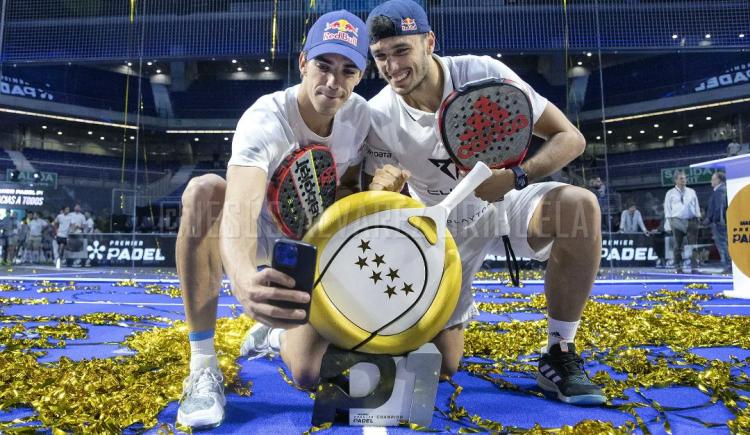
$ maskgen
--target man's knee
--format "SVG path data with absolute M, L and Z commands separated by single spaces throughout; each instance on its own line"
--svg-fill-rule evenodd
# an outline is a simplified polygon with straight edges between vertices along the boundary
M 208 203 L 219 204 L 223 204 L 224 195 L 226 190 L 226 181 L 218 175 L 212 174 L 206 174 L 191 179 L 182 195 L 182 203 L 183 207 L 192 207 L 198 204 L 204 206 Z
M 291 367 L 292 377 L 294 382 L 297 387 L 307 390 L 311 390 L 315 388 L 319 381 L 319 377 L 320 375 L 319 370 L 320 369 L 309 365 L 301 364 L 295 367 Z
M 597 198 L 592 192 L 577 186 L 566 186 L 559 189 L 557 201 L 559 201 L 562 225 L 558 230 L 560 235 L 569 235 L 573 237 L 590 237 L 601 232 L 601 212 Z

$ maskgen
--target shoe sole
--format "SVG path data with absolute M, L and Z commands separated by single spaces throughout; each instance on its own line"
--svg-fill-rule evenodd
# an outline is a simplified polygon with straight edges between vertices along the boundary
M 536 377 L 537 383 L 540 388 L 548 392 L 556 394 L 557 399 L 565 403 L 581 406 L 591 406 L 604 404 L 607 400 L 606 397 L 602 395 L 592 394 L 573 396 L 565 396 L 559 389 L 556 384 L 549 380 L 540 373 L 537 372 Z
M 177 418 L 176 420 L 178 424 L 189 427 L 197 430 L 214 428 L 220 426 L 225 416 L 224 409 L 226 405 L 226 399 L 222 396 L 219 400 L 220 410 L 221 408 L 221 414 L 218 420 L 207 412 L 196 412 L 192 415 L 184 414 L 181 409 L 178 408 Z
M 220 426 L 223 421 L 224 415 L 217 421 L 214 419 L 209 418 L 210 416 L 189 417 L 182 413 L 178 409 L 177 420 L 177 424 L 188 427 L 192 429 L 207 429 L 214 428 Z

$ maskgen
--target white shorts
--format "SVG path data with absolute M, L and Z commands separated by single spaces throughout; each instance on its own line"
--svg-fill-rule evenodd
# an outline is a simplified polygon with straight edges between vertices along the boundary
M 479 314 L 473 299 L 472 287 L 474 276 L 480 269 L 485 257 L 489 255 L 505 255 L 504 245 L 501 237 L 495 235 L 499 233 L 497 229 L 499 221 L 496 209 L 490 207 L 474 226 L 462 229 L 459 235 L 454 234 L 462 261 L 462 286 L 459 300 L 452 316 L 446 325 L 446 328 L 467 322 Z M 549 257 L 552 245 L 551 243 L 535 252 L 528 243 L 528 227 L 533 214 L 544 195 L 553 189 L 568 185 L 560 182 L 544 182 L 531 184 L 523 190 L 513 190 L 506 194 L 504 202 L 510 228 L 509 238 L 516 258 L 525 257 L 545 262 Z

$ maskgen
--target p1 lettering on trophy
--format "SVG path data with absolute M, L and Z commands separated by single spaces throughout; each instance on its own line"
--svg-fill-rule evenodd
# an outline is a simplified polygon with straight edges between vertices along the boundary
M 312 422 L 316 426 L 328 422 L 343 422 L 355 426 L 397 426 L 403 421 L 427 427 L 431 425 L 440 371 L 441 355 L 433 343 L 428 343 L 404 356 L 378 355 L 353 352 L 330 346 L 323 358 L 321 369 L 321 382 L 317 390 Z M 348 379 L 342 374 L 349 369 Z

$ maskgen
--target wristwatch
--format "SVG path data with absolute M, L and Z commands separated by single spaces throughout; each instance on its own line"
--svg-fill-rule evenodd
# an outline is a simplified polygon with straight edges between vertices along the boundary
M 520 166 L 516 166 L 516 167 L 509 168 L 513 171 L 515 178 L 515 190 L 521 190 L 528 186 L 528 175 Z

